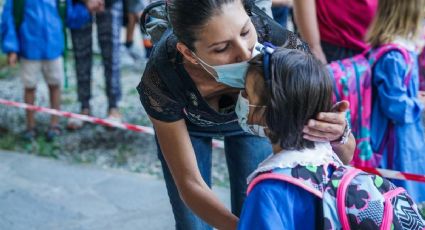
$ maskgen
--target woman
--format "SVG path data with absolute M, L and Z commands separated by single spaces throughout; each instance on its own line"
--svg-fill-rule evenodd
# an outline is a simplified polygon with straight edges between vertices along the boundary
M 257 164 L 266 158 L 272 151 L 271 146 L 267 139 L 248 134 L 242 131 L 238 123 L 234 108 L 240 89 L 244 87 L 244 76 L 248 66 L 247 61 L 255 54 L 254 47 L 257 42 L 269 41 L 275 44 L 307 51 L 307 47 L 292 34 L 288 32 L 278 34 L 270 29 L 270 22 L 257 16 L 249 17 L 245 10 L 241 0 L 175 0 L 168 2 L 167 10 L 174 34 L 168 33 L 164 35 L 154 49 L 138 88 L 141 101 L 155 128 L 158 147 L 158 154 L 162 164 L 166 183 L 176 222 L 176 229 L 210 229 L 209 224 L 219 229 L 235 229 L 246 191 L 246 177 L 256 168 Z M 232 213 L 217 199 L 210 188 L 211 182 L 211 138 L 217 136 L 224 136 L 226 158 L 230 177 Z M 343 135 L 346 125 L 344 113 L 321 113 L 318 120 L 311 120 L 305 130 L 305 138 L 314 141 L 338 141 Z M 344 161 L 349 161 L 353 153 L 354 141 L 350 139 L 349 144 L 336 145 L 334 149 Z M 343 102 L 339 109 L 344 112 L 347 105 Z

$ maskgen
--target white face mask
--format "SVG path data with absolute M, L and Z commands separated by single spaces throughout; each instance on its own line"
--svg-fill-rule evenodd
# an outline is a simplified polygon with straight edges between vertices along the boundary
M 249 60 L 236 63 L 222 65 L 212 66 L 208 64 L 198 57 L 193 53 L 196 56 L 204 70 L 208 72 L 212 76 L 216 79 L 216 81 L 230 86 L 235 88 L 239 88 L 241 89 L 245 88 L 245 79 L 249 64 L 248 65 Z M 263 46 L 257 41 L 254 47 L 251 55 L 251 59 L 260 53 L 261 48 L 257 48 Z
M 237 104 L 236 102 L 235 112 L 238 118 L 238 121 L 241 127 L 244 131 L 253 135 L 259 136 L 262 137 L 267 137 L 265 133 L 265 128 L 267 127 L 256 124 L 248 124 L 249 107 L 265 108 L 267 106 L 250 105 L 248 99 L 244 98 L 241 93 L 240 93 L 238 97 Z

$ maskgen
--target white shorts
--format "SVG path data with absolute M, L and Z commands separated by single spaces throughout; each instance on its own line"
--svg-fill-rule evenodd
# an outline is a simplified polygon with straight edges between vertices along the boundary
M 30 60 L 22 58 L 21 57 L 20 64 L 21 69 L 20 74 L 23 84 L 25 88 L 36 88 L 39 76 L 42 74 L 44 78 L 48 85 L 54 86 L 58 85 L 61 86 L 64 76 L 63 62 L 63 58 L 59 56 L 59 58 L 51 60 Z

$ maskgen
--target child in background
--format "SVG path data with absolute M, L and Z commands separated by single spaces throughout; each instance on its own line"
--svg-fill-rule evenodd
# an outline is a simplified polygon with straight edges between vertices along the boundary
M 386 140 L 385 134 L 390 131 L 389 141 L 385 145 L 381 167 L 404 172 L 425 175 L 425 136 L 421 116 L 425 101 L 425 96 L 419 93 L 418 66 L 418 53 L 415 49 L 423 18 L 425 5 L 424 0 L 379 0 L 377 13 L 367 35 L 367 40 L 373 48 L 388 44 L 396 44 L 407 50 L 412 61 L 408 64 L 399 51 L 391 51 L 381 57 L 377 62 L 373 70 L 372 85 L 373 89 L 371 125 L 371 141 L 373 150 L 377 151 L 382 142 Z M 425 183 L 406 181 L 393 181 L 396 185 L 404 187 L 416 202 L 425 202 Z M 409 71 L 411 75 L 408 79 Z
M 25 1 L 20 10 L 22 13 L 22 21 L 18 22 L 16 18 L 14 4 L 17 4 L 18 0 L 6 0 L 3 11 L 1 26 L 2 42 L 2 46 L 3 52 L 7 54 L 8 65 L 14 66 L 19 61 L 21 63 L 20 75 L 24 88 L 24 99 L 25 103 L 33 105 L 35 101 L 36 89 L 39 73 L 43 75 L 46 82 L 48 84 L 51 108 L 56 109 L 60 109 L 61 84 L 64 76 L 62 54 L 64 50 L 64 40 L 63 27 L 57 5 L 57 1 L 53 0 L 37 0 Z M 36 124 L 33 111 L 26 110 L 26 130 L 23 135 L 24 139 L 31 140 L 36 136 Z M 61 129 L 58 124 L 58 116 L 51 116 L 50 125 L 46 133 L 46 137 L 49 142 L 61 133 Z

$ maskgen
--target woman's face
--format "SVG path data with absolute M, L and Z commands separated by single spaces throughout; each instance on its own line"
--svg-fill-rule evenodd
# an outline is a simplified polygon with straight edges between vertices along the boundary
M 209 65 L 219 65 L 235 63 L 248 60 L 251 58 L 253 48 L 257 40 L 257 34 L 255 29 L 240 0 L 236 0 L 235 2 L 223 5 L 220 11 L 212 17 L 200 31 L 194 44 L 196 50 L 195 54 Z

